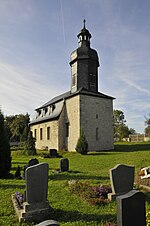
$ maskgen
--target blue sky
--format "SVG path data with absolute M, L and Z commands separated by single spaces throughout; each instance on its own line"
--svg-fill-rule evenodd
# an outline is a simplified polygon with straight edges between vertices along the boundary
M 71 72 L 69 64 L 71 52 L 78 47 L 77 35 L 83 26 L 83 19 L 86 18 L 86 26 L 92 35 L 91 43 L 91 47 L 97 50 L 100 59 L 99 78 L 99 91 L 117 98 L 114 102 L 114 109 L 118 109 L 123 111 L 129 128 L 133 128 L 138 132 L 143 132 L 145 127 L 145 116 L 148 117 L 150 110 L 150 25 L 150 0 L 63 0 L 0 0 L 0 106 L 5 115 L 19 114 L 28 112 L 32 117 L 34 113 L 34 109 L 42 105 L 53 97 L 69 90 L 71 82 Z

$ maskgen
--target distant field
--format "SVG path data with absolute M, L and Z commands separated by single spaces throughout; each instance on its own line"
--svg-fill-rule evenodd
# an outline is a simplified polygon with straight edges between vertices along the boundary
M 44 159 L 40 157 L 41 152 L 36 156 L 40 162 L 47 162 L 49 165 L 49 176 L 48 191 L 49 189 L 48 199 L 51 205 L 54 210 L 51 219 L 54 219 L 60 222 L 61 226 L 102 226 L 107 225 L 107 222 L 116 223 L 116 206 L 115 202 L 99 207 L 93 206 L 82 200 L 76 195 L 70 193 L 65 183 L 69 180 L 74 180 L 89 181 L 90 184 L 94 185 L 98 185 L 102 184 L 106 185 L 110 185 L 109 174 L 109 169 L 114 167 L 117 164 L 121 163 L 135 166 L 136 177 L 139 168 L 150 165 L 150 143 L 115 143 L 115 151 L 111 152 L 90 153 L 84 156 L 77 153 L 62 153 L 63 157 L 69 158 L 70 168 L 71 173 L 53 173 L 53 170 L 59 168 L 60 159 Z M 11 195 L 19 190 L 22 194 L 25 189 L 25 180 L 7 179 L 9 180 L 0 180 L 0 226 L 19 226 L 18 219 L 16 218 L 11 199 Z M 11 173 L 14 174 L 18 164 L 23 170 L 23 167 L 31 157 L 21 155 L 19 151 L 12 151 L 12 166 Z M 146 208 L 147 212 L 150 211 L 150 194 L 146 194 Z M 33 225 L 25 223 L 21 225 Z

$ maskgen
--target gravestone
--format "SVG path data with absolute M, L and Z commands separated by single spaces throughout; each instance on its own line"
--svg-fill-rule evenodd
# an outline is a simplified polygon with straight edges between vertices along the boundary
M 60 225 L 57 221 L 53 220 L 48 220 L 44 221 L 36 225 L 37 226 L 60 226 Z
M 18 166 L 16 171 L 14 177 L 18 179 L 22 179 L 20 170 L 20 166 Z
M 116 196 L 122 195 L 132 190 L 133 189 L 134 179 L 134 168 L 133 166 L 129 166 L 121 164 L 119 164 L 114 167 L 115 168 L 110 169 L 110 178 L 112 191 L 113 192 L 108 194 L 108 199 L 112 201 L 116 199 Z
M 37 158 L 33 158 L 28 161 L 28 166 L 32 166 L 38 164 L 39 164 L 39 162 Z
M 42 164 L 36 164 L 38 165 L 31 166 L 27 168 L 25 173 L 26 185 L 26 199 L 29 204 L 41 203 L 45 203 L 47 201 L 48 185 L 48 164 L 44 163 L 40 163 Z
M 119 196 L 115 199 L 117 199 L 117 226 L 146 226 L 146 217 L 145 202 L 145 198 L 143 193 L 138 191 L 133 190 L 122 196 Z
M 25 172 L 28 167 L 31 166 L 38 164 L 39 164 L 39 163 L 38 159 L 34 158 L 30 159 L 28 162 L 28 164 L 24 165 L 22 178 L 25 179 Z
M 25 172 L 26 188 L 25 194 L 24 197 L 25 201 L 23 203 L 22 207 L 16 205 L 15 200 L 15 196 L 12 196 L 14 206 L 18 215 L 19 219 L 20 222 L 25 221 L 30 221 L 41 222 L 41 220 L 47 220 L 49 217 L 50 212 L 50 208 L 49 203 L 47 199 L 48 189 L 48 175 L 49 167 L 47 163 L 41 163 L 28 167 Z
M 57 150 L 55 149 L 50 149 L 50 157 L 55 158 L 59 157 L 58 156 Z
M 69 171 L 69 160 L 66 158 L 62 158 L 60 161 L 60 172 L 64 172 Z

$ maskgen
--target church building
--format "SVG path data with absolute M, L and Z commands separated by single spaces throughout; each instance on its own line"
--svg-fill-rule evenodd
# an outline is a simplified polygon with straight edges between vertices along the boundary
M 90 42 L 91 36 L 90 32 L 86 28 L 84 19 L 84 26 L 77 36 L 78 38 L 78 48 L 71 53 L 70 65 L 71 69 L 71 89 L 67 92 L 55 97 L 46 103 L 36 109 L 36 117 L 30 122 L 30 127 L 36 140 L 36 148 L 41 149 L 49 148 L 60 150 L 64 149 L 70 151 L 74 151 L 79 137 L 82 129 L 83 130 L 88 144 L 89 151 L 96 151 L 111 150 L 114 148 L 113 144 L 114 140 L 113 121 L 113 97 L 104 94 L 98 91 L 98 74 L 99 60 L 97 52 L 90 47 Z

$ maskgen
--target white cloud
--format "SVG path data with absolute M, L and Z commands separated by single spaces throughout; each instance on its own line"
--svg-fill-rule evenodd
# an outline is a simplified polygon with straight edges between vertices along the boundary
M 31 71 L 26 71 L 8 64 L 0 62 L 0 96 L 1 98 L 0 103 L 1 107 L 5 115 L 5 108 L 8 115 L 9 114 L 25 113 L 27 112 L 32 113 L 34 109 L 35 108 L 43 104 L 43 101 L 47 102 L 50 99 L 54 96 L 59 92 L 59 86 L 57 90 L 51 84 L 51 86 L 45 81 L 41 80 L 41 75 L 32 73 Z

